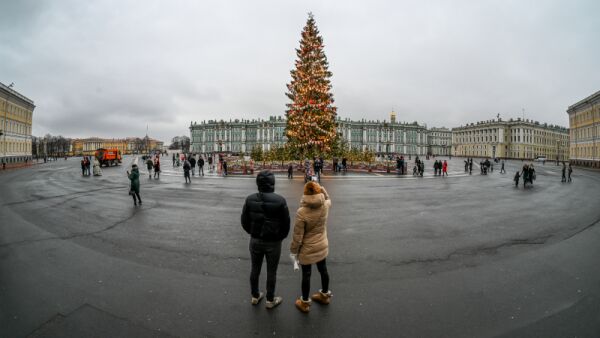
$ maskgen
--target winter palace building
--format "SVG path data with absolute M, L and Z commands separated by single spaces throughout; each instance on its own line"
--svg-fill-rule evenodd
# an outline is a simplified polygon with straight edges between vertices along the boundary
M 570 106 L 567 110 L 569 116 L 570 132 L 570 159 L 573 164 L 595 167 L 600 167 L 600 150 L 598 147 L 600 131 L 600 90 L 586 98 Z
M 191 137 L 191 151 L 198 153 L 214 153 L 249 154 L 256 145 L 267 151 L 274 147 L 282 146 L 287 140 L 285 133 L 286 122 L 285 118 L 272 116 L 268 119 L 219 121 L 215 120 L 204 121 L 200 123 L 194 123 L 190 125 Z M 353 121 L 349 119 L 338 119 L 337 133 L 345 140 L 350 147 L 362 150 L 370 149 L 379 155 L 403 154 L 424 155 L 429 151 L 428 132 L 425 126 L 415 123 L 406 123 L 396 122 L 395 113 L 391 113 L 391 121 L 373 121 L 367 120 Z

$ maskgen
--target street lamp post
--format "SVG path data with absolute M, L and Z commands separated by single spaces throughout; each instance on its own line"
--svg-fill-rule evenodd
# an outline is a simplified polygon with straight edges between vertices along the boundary
M 559 165 L 560 151 L 560 138 L 557 138 L 556 140 L 557 148 L 556 159 L 556 163 L 557 167 Z
M 4 111 L 3 128 L 0 132 L 0 136 L 4 137 L 3 138 L 3 150 L 2 165 L 3 171 L 6 167 L 6 152 L 7 148 L 6 139 L 7 119 L 7 108 L 8 96 L 7 96 L 4 101 Z

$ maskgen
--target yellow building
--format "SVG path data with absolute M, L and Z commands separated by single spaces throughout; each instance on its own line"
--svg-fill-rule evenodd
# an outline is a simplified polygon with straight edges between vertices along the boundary
M 590 96 L 568 107 L 567 112 L 569 116 L 570 130 L 570 159 L 573 164 L 600 168 L 600 150 L 598 146 L 600 131 L 600 90 Z
M 536 121 L 518 119 L 505 121 L 499 118 L 492 120 L 473 123 L 452 129 L 452 139 L 453 155 L 458 156 L 473 157 L 526 159 L 530 160 L 540 157 L 544 157 L 548 160 L 568 161 L 569 155 L 569 138 L 568 129 L 558 126 L 542 124 Z
M 0 83 L 0 162 L 7 165 L 12 165 L 31 161 L 32 153 L 31 141 L 32 125 L 32 116 L 35 106 L 33 101 L 14 90 L 9 86 Z
M 89 156 L 94 155 L 95 151 L 100 148 L 106 148 L 104 149 L 115 148 L 120 150 L 122 155 L 131 154 L 144 154 L 147 152 L 155 150 L 162 150 L 163 142 L 150 138 L 105 139 L 96 137 L 81 139 L 72 139 L 70 155 L 73 156 Z

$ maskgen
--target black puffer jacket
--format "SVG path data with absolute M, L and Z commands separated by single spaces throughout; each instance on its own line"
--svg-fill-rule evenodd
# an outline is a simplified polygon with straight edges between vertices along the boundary
M 243 207 L 241 218 L 242 227 L 251 237 L 262 239 L 268 241 L 280 241 L 286 238 L 290 229 L 290 221 L 289 210 L 285 199 L 274 192 L 275 178 L 271 172 L 267 171 L 262 171 L 257 176 L 256 180 L 259 192 L 248 196 Z

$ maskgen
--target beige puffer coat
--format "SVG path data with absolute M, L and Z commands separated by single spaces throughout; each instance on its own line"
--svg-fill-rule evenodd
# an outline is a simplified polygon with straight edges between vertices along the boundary
M 291 253 L 297 254 L 300 264 L 305 265 L 314 264 L 326 258 L 328 254 L 327 221 L 329 209 L 331 205 L 331 201 L 325 189 L 321 186 L 321 193 L 313 195 L 303 195 L 299 208 L 296 215 L 293 236 L 290 249 Z

